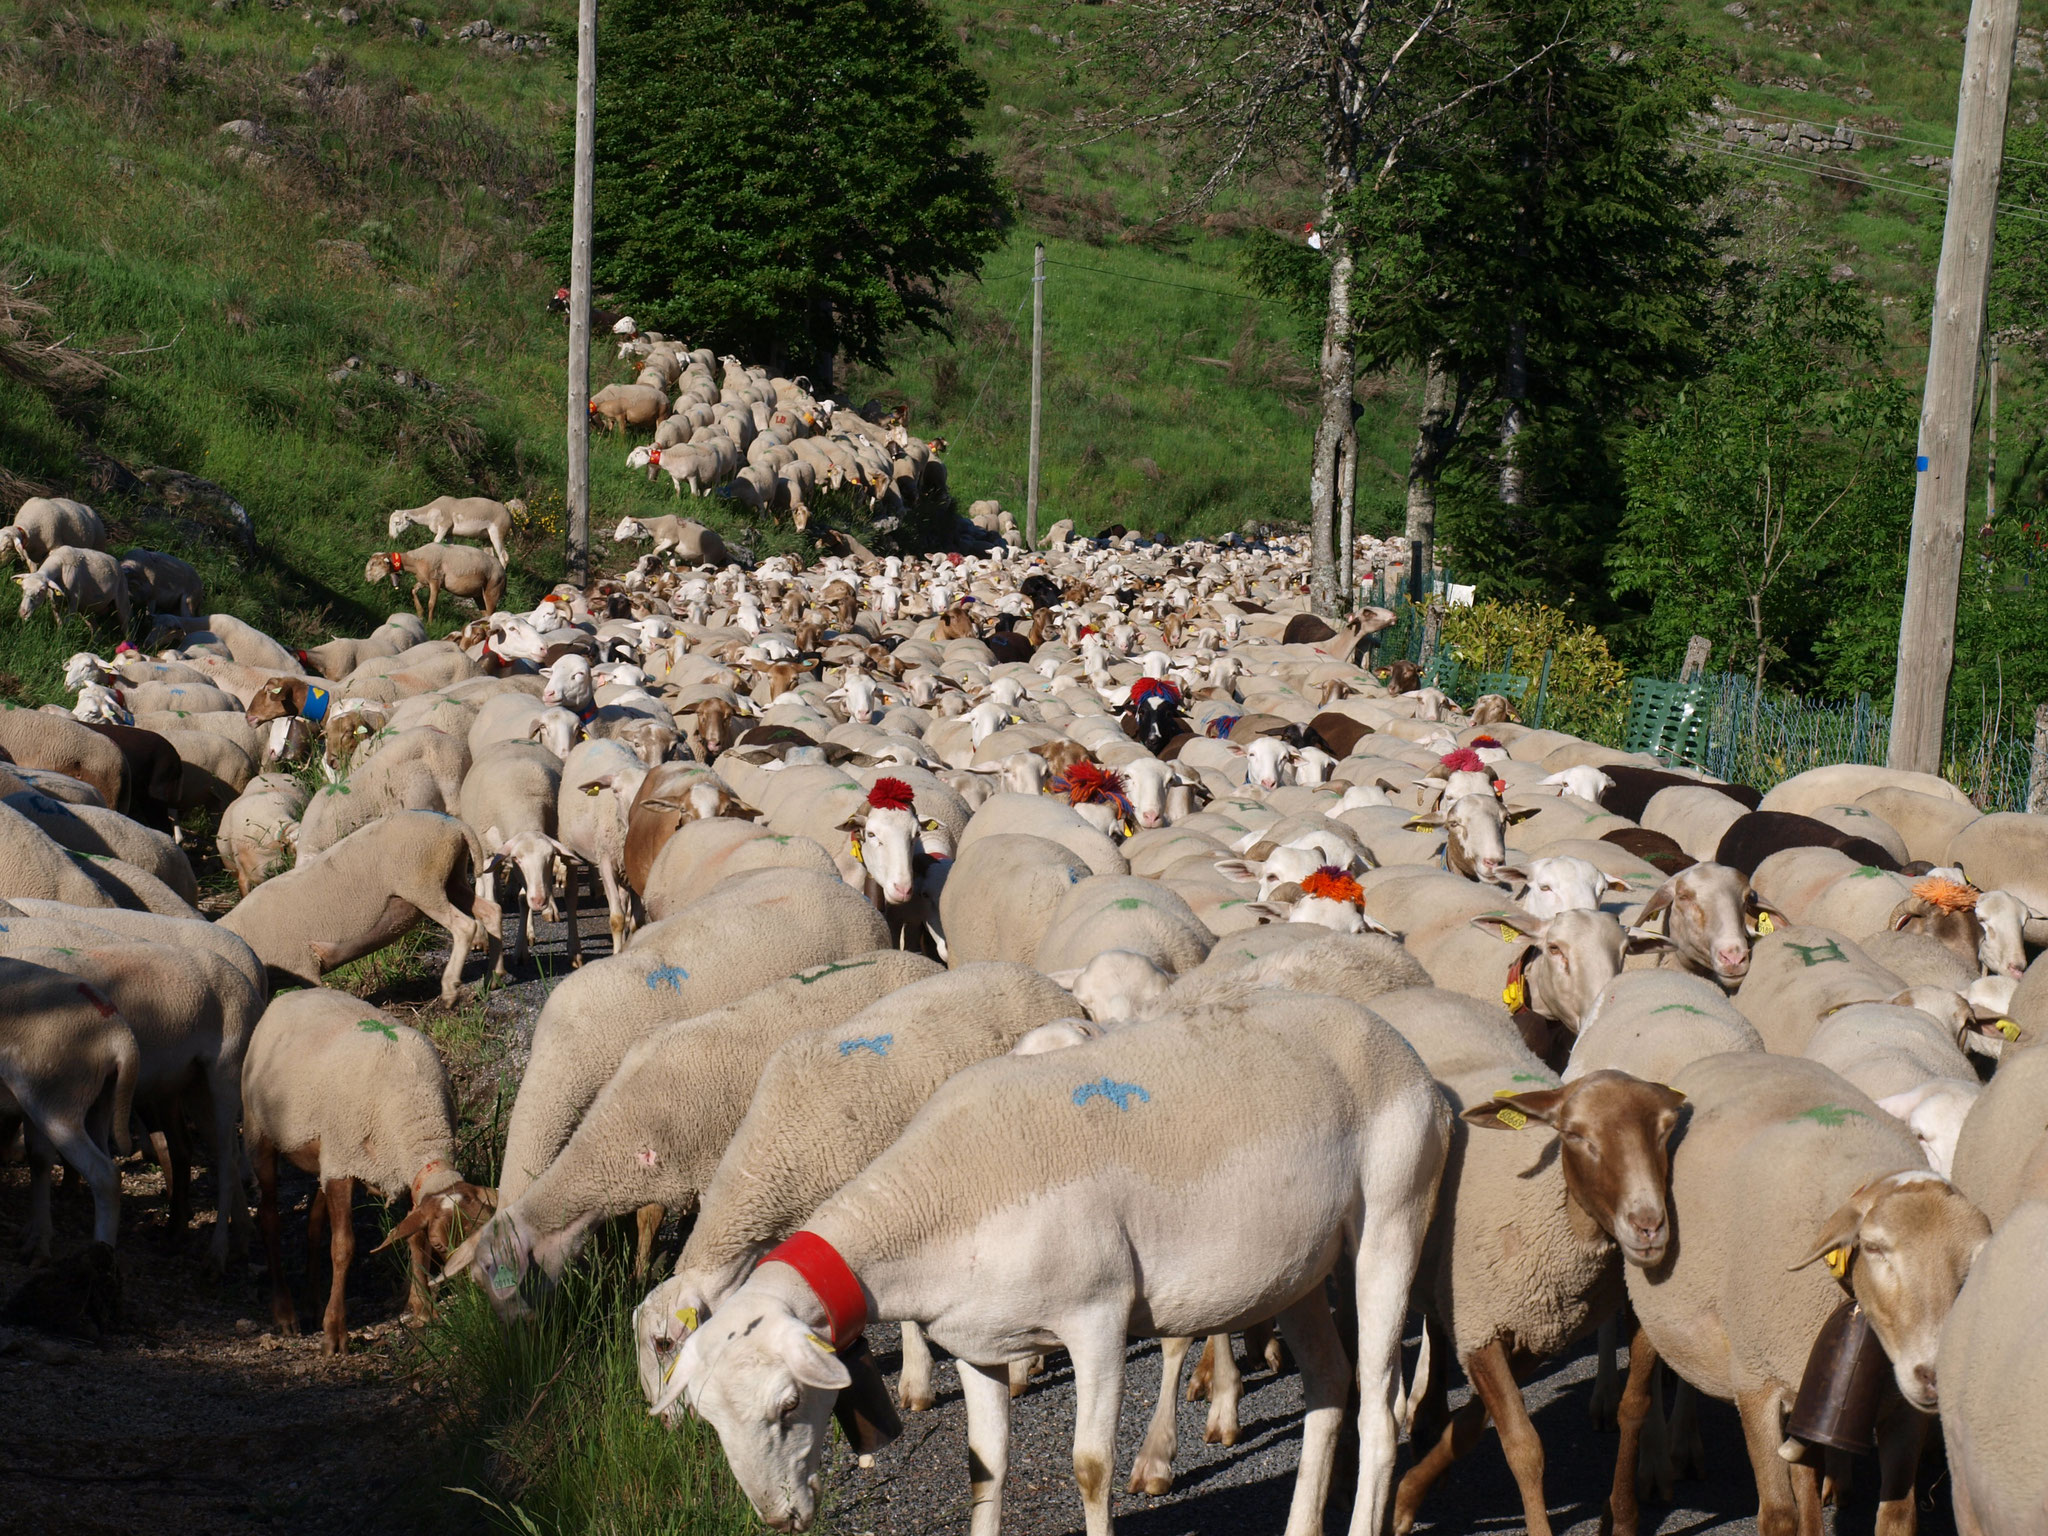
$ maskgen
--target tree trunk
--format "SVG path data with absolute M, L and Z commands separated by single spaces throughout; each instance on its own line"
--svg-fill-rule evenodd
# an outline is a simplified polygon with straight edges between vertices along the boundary
M 1358 605 L 1355 559 L 1355 503 L 1357 480 L 1358 436 L 1355 405 L 1353 405 L 1347 431 L 1342 442 L 1338 530 L 1340 611 L 1348 616 Z
M 1503 378 L 1503 395 L 1507 403 L 1500 431 L 1499 499 L 1503 505 L 1513 507 L 1525 505 L 1527 498 L 1527 476 L 1518 451 L 1518 441 L 1526 424 L 1525 403 L 1527 392 L 1526 323 L 1518 319 L 1510 324 Z
M 1433 569 L 1438 477 L 1455 432 L 1451 424 L 1450 380 L 1439 355 L 1432 355 L 1426 367 L 1417 439 L 1413 449 L 1407 487 L 1406 536 L 1410 543 L 1422 547 L 1424 572 Z
M 1355 352 L 1352 328 L 1352 283 L 1354 259 L 1349 233 L 1338 219 L 1324 220 L 1324 249 L 1330 260 L 1327 318 L 1320 356 L 1320 416 L 1314 442 L 1311 485 L 1311 611 L 1329 621 L 1339 617 L 1337 601 L 1338 578 L 1333 541 L 1341 490 L 1344 443 L 1352 428 L 1351 412 L 1355 375 Z

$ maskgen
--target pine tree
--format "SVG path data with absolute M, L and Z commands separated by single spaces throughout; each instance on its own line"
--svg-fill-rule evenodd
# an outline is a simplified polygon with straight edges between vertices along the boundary
M 829 388 L 833 356 L 878 364 L 888 335 L 899 329 L 944 330 L 943 283 L 977 267 L 999 245 L 1008 203 L 987 155 L 964 148 L 971 131 L 966 114 L 985 100 L 985 89 L 923 0 L 609 0 L 601 17 L 595 160 L 593 271 L 596 290 L 617 295 L 643 325 L 811 377 L 819 389 Z M 569 237 L 568 179 L 565 174 L 534 247 L 539 255 L 566 271 Z M 564 125 L 565 165 L 574 126 Z

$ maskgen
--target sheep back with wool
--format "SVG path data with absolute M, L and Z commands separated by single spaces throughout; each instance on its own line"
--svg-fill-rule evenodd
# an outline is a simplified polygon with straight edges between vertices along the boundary
M 73 922 L 127 938 L 209 950 L 245 977 L 261 998 L 269 995 L 265 968 L 249 944 L 222 924 L 202 919 L 117 909 L 100 909 L 83 912 L 56 901 L 19 900 L 11 903 L 21 915 L 59 922 Z
M 1958 1525 L 1992 1536 L 2018 1536 L 2041 1531 L 2048 1502 L 2048 1417 L 2040 1412 L 2040 1384 L 2048 1370 L 2048 1332 L 2038 1325 L 2048 1306 L 2048 1203 L 2037 1199 L 2016 1207 L 1977 1256 L 1944 1326 L 1937 1360 L 1942 1428 L 1955 1486 Z
M 0 802 L 0 898 L 11 900 L 41 898 L 88 908 L 115 906 L 117 901 L 89 872 L 90 861 L 60 844 L 32 820 L 10 805 Z
M 145 871 L 171 889 L 185 903 L 197 902 L 196 879 L 184 851 L 167 835 L 145 827 L 118 812 L 101 807 L 69 805 L 35 793 L 4 796 L 4 803 L 34 822 L 59 843 L 75 852 L 118 859 Z
M 1020 834 L 1042 837 L 1057 843 L 1078 855 L 1094 874 L 1127 874 L 1128 864 L 1110 840 L 1055 796 L 1005 793 L 993 796 L 975 811 L 957 845 L 956 857 L 985 837 L 1006 834 Z
M 1085 859 L 1062 844 L 1030 834 L 996 834 L 978 839 L 956 856 L 941 892 L 938 909 L 952 964 L 1002 960 L 1032 963 L 1062 901 L 1091 872 Z
M 1758 939 L 1752 949 L 1749 968 L 1733 999 L 1736 1008 L 1754 1025 L 1767 1050 L 1790 1056 L 1802 1055 L 1821 1018 L 1830 1011 L 1852 1003 L 1889 1001 L 1905 988 L 1901 979 L 1869 958 L 1858 945 L 1840 933 L 1821 927 L 1789 926 Z
M 0 710 L 0 753 L 22 767 L 43 769 L 67 775 L 92 787 L 107 807 L 119 809 L 127 803 L 128 790 L 126 760 L 114 742 L 65 715 L 9 707 Z
M 653 1204 L 685 1212 L 703 1196 L 776 1051 L 792 1038 L 838 1024 L 899 989 L 943 973 L 935 961 L 901 951 L 879 950 L 799 971 L 705 1014 L 664 1025 L 633 1044 L 554 1159 L 508 1209 L 531 1236 L 556 1233 Z
M 1985 890 L 2003 889 L 2026 901 L 2035 912 L 2048 918 L 2048 816 L 2022 813 L 1998 813 L 1974 819 L 1955 833 L 1941 862 L 1960 865 L 1972 883 Z
M 432 1193 L 457 1181 L 452 1094 L 442 1062 L 431 1040 L 390 1014 L 346 993 L 325 988 L 288 992 L 269 1003 L 249 1040 L 242 1071 L 245 1133 L 252 1143 L 264 1140 L 295 1161 L 295 1154 L 314 1153 L 319 1179 L 357 1178 L 388 1201 L 403 1193 Z M 426 1173 L 418 1191 L 411 1181 Z
M 1705 1056 L 1765 1049 L 1760 1035 L 1718 986 L 1700 976 L 1677 970 L 1627 971 L 1607 982 L 1582 1022 L 1561 1080 L 1568 1082 L 1602 1069 L 1621 1070 L 1649 1081 L 1668 1084 L 1686 1065 Z
M 718 817 L 685 822 L 667 839 L 649 867 L 642 896 L 650 921 L 660 921 L 686 908 L 724 880 L 740 874 L 779 869 L 842 878 L 830 851 L 810 838 L 772 830 L 756 822 L 733 817 Z
M 2048 1198 L 2048 1051 L 2026 1051 L 2001 1059 L 1999 1067 L 1964 1121 L 1953 1159 L 1952 1183 L 1998 1227 L 2015 1207 L 2025 1200 Z
M 510 1117 L 500 1187 L 502 1201 L 515 1200 L 552 1160 L 631 1046 L 664 1022 L 695 1017 L 795 972 L 829 964 L 888 945 L 887 925 L 879 912 L 837 877 L 804 870 L 769 869 L 733 876 L 675 914 L 639 930 L 625 952 L 585 966 L 550 993 L 535 1027 L 531 1057 Z
M 1130 875 L 1094 875 L 1072 886 L 1061 902 L 1039 944 L 1035 963 L 1042 971 L 1057 972 L 1084 967 L 1095 955 L 1114 948 L 1144 955 L 1163 970 L 1177 975 L 1199 966 L 1216 940 L 1210 930 L 1177 893 L 1157 882 Z
M 774 1242 L 800 1226 L 820 1202 L 884 1151 L 937 1089 L 956 1072 L 1008 1050 L 1030 1030 L 1075 1011 L 1070 995 L 1027 965 L 993 962 L 966 966 L 915 981 L 873 1002 L 843 1022 L 786 1041 L 760 1071 L 758 1085 L 705 1194 L 703 1212 L 678 1267 L 724 1267 L 750 1248 Z
M 1827 1220 L 1864 1183 L 1887 1174 L 1927 1166 L 1915 1137 L 1851 1084 L 1818 1063 L 1771 1054 L 1743 1053 L 1703 1058 L 1677 1074 L 1671 1086 L 1687 1095 L 1686 1119 L 1672 1147 L 1671 1204 L 1677 1238 L 1665 1261 L 1653 1270 L 1626 1269 L 1627 1292 L 1661 1357 L 1698 1389 L 1722 1400 L 1775 1386 L 1788 1400 L 1797 1392 L 1815 1336 L 1843 1299 L 1841 1289 L 1821 1263 L 1789 1268 L 1807 1257 Z
M 1426 969 L 1396 941 L 1379 934 L 1343 934 L 1311 924 L 1281 924 L 1217 944 L 1203 964 L 1174 982 L 1156 1011 L 1184 1011 L 1200 1006 L 1246 1003 L 1250 993 L 1263 987 L 1334 996 L 1372 1009 L 1381 995 L 1432 986 Z M 1285 934 L 1286 943 L 1257 942 L 1270 934 L 1274 940 Z

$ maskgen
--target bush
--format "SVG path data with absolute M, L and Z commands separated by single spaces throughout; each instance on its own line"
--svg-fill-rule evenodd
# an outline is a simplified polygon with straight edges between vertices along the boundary
M 1577 623 L 1569 610 L 1538 603 L 1483 602 L 1446 611 L 1439 639 L 1460 662 L 1483 671 L 1501 668 L 1512 651 L 1516 672 L 1537 676 L 1545 651 L 1555 652 L 1548 685 L 1547 727 L 1599 740 L 1619 740 L 1628 702 L 1626 668 L 1612 657 L 1605 637 L 1592 626 Z

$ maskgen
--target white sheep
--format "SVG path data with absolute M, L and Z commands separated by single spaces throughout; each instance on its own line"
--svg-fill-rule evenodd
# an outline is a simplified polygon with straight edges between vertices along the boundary
M 65 619 L 83 612 L 89 615 L 113 612 L 121 636 L 126 637 L 132 628 L 129 587 L 118 561 L 105 551 L 65 545 L 52 549 L 33 573 L 13 577 L 23 592 L 18 616 L 25 622 L 39 605 L 48 604 L 54 624 L 60 628 Z
M 0 550 L 11 549 L 32 570 L 54 550 L 66 546 L 105 551 L 107 534 L 103 521 L 93 509 L 70 498 L 36 496 L 24 500 L 11 523 L 0 530 Z
M 290 867 L 300 822 L 309 798 L 305 787 L 289 775 L 265 773 L 252 781 L 221 815 L 215 843 L 224 865 L 235 872 L 240 896 L 246 897 L 255 886 Z
M 1356 1267 L 1361 1453 L 1354 1523 L 1370 1531 L 1383 1521 L 1393 1464 L 1399 1337 L 1445 1151 L 1447 1113 L 1425 1070 L 1389 1027 L 1354 1005 L 1268 994 L 1255 1010 L 1159 1019 L 1065 1051 L 981 1062 L 946 1084 L 891 1148 L 808 1218 L 805 1243 L 781 1246 L 682 1347 L 656 1409 L 684 1400 L 716 1427 L 742 1488 L 770 1523 L 806 1526 L 814 1515 L 825 1417 L 849 1373 L 817 1340 L 849 1344 L 869 1315 L 916 1322 L 963 1364 L 975 1501 L 985 1531 L 998 1529 L 1007 1440 L 1010 1358 L 1061 1344 L 1073 1360 L 1078 1401 L 1074 1464 L 1091 1530 L 1109 1530 L 1110 1479 L 1128 1333 L 1190 1336 L 1276 1313 L 1303 1372 L 1308 1409 L 1292 1527 L 1317 1528 L 1351 1370 L 1330 1320 L 1321 1285 L 1348 1225 L 1375 1262 Z M 1189 1160 L 1189 1149 L 1255 1143 L 1260 1157 Z M 922 1193 L 941 1184 L 951 1193 L 941 1206 Z M 1234 1129 L 1217 1138 L 1219 1113 Z
M 388 536 L 395 539 L 410 525 L 428 528 L 436 545 L 444 542 L 450 536 L 487 538 L 499 563 L 509 571 L 508 541 L 515 516 L 526 512 L 524 501 L 501 502 L 481 496 L 460 497 L 443 495 L 418 508 L 393 510 L 389 517 Z
M 2040 1530 L 2048 1490 L 2048 1439 L 2037 1403 L 2047 1337 L 2038 1324 L 2048 1300 L 2048 1203 L 2037 1198 L 2015 1208 L 2001 1223 L 1970 1266 L 1968 1278 L 1943 1326 L 1937 1362 L 1942 1430 L 1954 1486 L 1954 1512 L 1958 1531 L 1997 1536 Z
M 427 1282 L 430 1257 L 446 1257 L 450 1238 L 482 1223 L 494 1206 L 491 1192 L 463 1180 L 456 1162 L 453 1102 L 446 1074 L 432 1041 L 386 1012 L 344 992 L 314 989 L 287 993 L 269 1004 L 249 1041 L 241 1076 L 244 1129 L 259 1191 L 258 1215 L 270 1271 L 273 1321 L 283 1336 L 298 1333 L 297 1310 L 284 1275 L 277 1191 L 278 1155 L 320 1180 L 309 1207 L 309 1239 L 317 1240 L 323 1214 L 329 1231 L 331 1282 L 322 1320 L 322 1355 L 339 1355 L 347 1350 L 346 1280 L 354 1252 L 352 1205 L 358 1180 L 388 1202 L 405 1193 L 413 1208 L 382 1246 L 407 1242 L 411 1263 L 410 1316 L 422 1319 L 432 1311 Z

